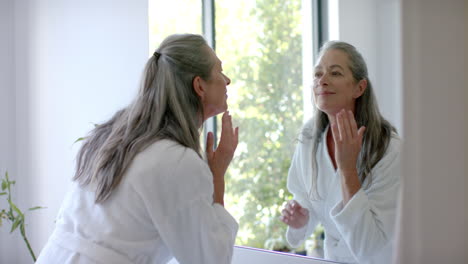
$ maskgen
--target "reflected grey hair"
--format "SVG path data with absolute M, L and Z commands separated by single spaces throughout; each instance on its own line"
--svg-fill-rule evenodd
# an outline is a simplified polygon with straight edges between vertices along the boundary
M 200 127 L 203 121 L 203 109 L 201 100 L 192 87 L 193 79 L 198 76 L 205 80 L 209 80 L 215 61 L 204 38 L 199 35 L 183 34 L 169 36 L 160 45 L 156 52 L 160 56 L 151 56 L 146 65 L 143 73 L 141 85 L 137 96 L 128 106 L 119 111 L 109 120 L 95 127 L 86 138 L 77 156 L 77 169 L 73 179 L 83 186 L 91 185 L 95 189 L 95 203 L 104 202 L 120 182 L 135 156 L 157 140 L 166 139 L 173 140 L 188 148 L 194 149 L 201 158 L 200 147 Z
M 364 92 L 355 102 L 355 117 L 358 127 L 365 126 L 366 128 L 360 153 L 358 158 L 357 165 L 358 173 L 361 184 L 367 179 L 366 187 L 371 186 L 372 178 L 371 172 L 374 167 L 383 157 L 387 149 L 393 132 L 396 134 L 396 130 L 380 113 L 374 93 L 373 88 L 368 76 L 368 72 L 366 64 L 362 56 L 354 46 L 345 42 L 337 41 L 329 41 L 323 45 L 318 56 L 319 60 L 328 50 L 340 50 L 347 54 L 350 69 L 356 83 L 362 80 L 367 80 L 367 87 Z M 314 113 L 311 128 L 304 128 L 302 132 L 303 136 L 312 140 L 312 171 L 312 180 L 311 197 L 317 199 L 321 198 L 318 192 L 317 187 L 318 170 L 317 163 L 316 154 L 318 150 L 318 145 L 324 135 L 325 130 L 329 124 L 328 116 L 317 108 L 314 103 Z

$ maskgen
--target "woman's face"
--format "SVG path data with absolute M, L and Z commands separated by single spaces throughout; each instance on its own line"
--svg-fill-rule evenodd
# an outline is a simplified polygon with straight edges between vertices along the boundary
M 231 81 L 227 76 L 223 74 L 222 63 L 210 47 L 210 52 L 214 59 L 215 63 L 211 71 L 210 79 L 206 80 L 201 80 L 205 90 L 204 96 L 202 97 L 202 101 L 204 112 L 204 120 L 221 113 L 226 111 L 228 107 L 227 102 L 227 85 L 229 85 Z
M 349 62 L 348 55 L 340 50 L 332 49 L 325 52 L 315 67 L 314 74 L 313 95 L 315 104 L 318 109 L 329 115 L 334 115 L 342 109 L 350 110 L 354 112 L 355 101 L 364 91 L 368 82 L 364 80 L 356 82 L 349 67 Z

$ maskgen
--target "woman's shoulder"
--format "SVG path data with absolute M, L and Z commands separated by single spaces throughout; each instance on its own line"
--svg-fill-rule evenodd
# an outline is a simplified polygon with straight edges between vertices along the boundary
M 176 170 L 189 167 L 195 168 L 203 166 L 204 161 L 193 149 L 186 147 L 175 141 L 167 139 L 162 139 L 154 142 L 137 154 L 130 165 L 127 173 L 131 178 L 149 175 L 169 175 L 174 174 Z
M 398 134 L 392 132 L 385 152 L 383 156 L 373 169 L 376 170 L 380 170 L 384 169 L 391 167 L 399 166 L 401 149 L 401 140 Z
M 154 142 L 136 156 L 125 175 L 123 185 L 133 193 L 137 193 L 138 197 L 143 200 L 153 204 L 152 207 L 164 206 L 171 204 L 181 207 L 186 206 L 189 202 L 199 198 L 212 198 L 212 181 L 211 172 L 207 164 L 197 153 L 197 152 L 174 141 L 165 139 Z
M 297 138 L 299 142 L 300 143 L 304 143 L 308 144 L 308 143 L 312 142 L 315 136 L 314 129 L 315 122 L 314 122 L 313 118 L 311 118 L 303 124 L 299 131 L 299 134 Z
M 399 135 L 397 133 L 393 132 L 392 133 L 390 136 L 390 139 L 388 144 L 386 154 L 385 156 L 391 155 L 392 156 L 397 156 L 400 154 L 401 150 L 401 139 Z
M 203 161 L 199 155 L 192 149 L 184 146 L 177 142 L 173 140 L 167 139 L 163 139 L 156 141 L 150 145 L 138 154 L 135 158 L 135 162 L 145 164 L 149 166 L 164 165 L 181 165 L 187 163 L 193 164 L 197 164 Z
M 131 184 L 139 186 L 143 185 L 164 186 L 171 188 L 176 185 L 185 184 L 193 185 L 201 181 L 205 182 L 205 178 L 209 180 L 209 176 L 210 170 L 206 163 L 194 150 L 184 146 L 177 142 L 170 140 L 165 139 L 154 142 L 137 155 L 132 162 L 125 176 L 127 181 L 131 182 Z
M 312 131 L 314 127 L 315 123 L 315 119 L 313 118 L 311 118 L 307 120 L 303 125 L 301 129 L 302 132 L 307 131 L 305 132 L 309 131 Z

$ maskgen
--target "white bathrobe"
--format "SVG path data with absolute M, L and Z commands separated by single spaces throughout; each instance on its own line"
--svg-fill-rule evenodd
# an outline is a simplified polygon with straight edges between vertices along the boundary
M 56 222 L 56 228 L 40 255 L 37 262 L 42 264 L 65 263 L 123 263 L 166 263 L 174 256 L 180 264 L 190 263 L 211 264 L 230 263 L 238 225 L 234 218 L 220 205 L 213 202 L 213 183 L 212 174 L 206 163 L 194 151 L 169 140 L 162 140 L 153 144 L 137 155 L 120 183 L 108 200 L 99 205 L 94 203 L 94 193 L 75 185 L 64 201 Z
M 342 202 L 341 177 L 335 170 L 329 155 L 326 142 L 326 136 L 323 136 L 318 148 L 316 158 L 318 166 L 318 178 L 317 187 L 322 200 L 311 199 L 312 155 L 312 140 L 301 136 L 296 149 L 289 172 L 287 185 L 289 190 L 301 205 L 309 210 L 310 217 L 309 224 L 300 229 L 288 228 L 286 237 L 291 246 L 296 247 L 311 235 L 318 223 L 322 223 L 325 230 L 324 253 L 326 259 L 349 263 L 391 263 L 392 251 L 392 243 L 396 219 L 396 211 L 400 177 L 399 166 L 400 140 L 394 134 L 384 156 L 372 170 L 372 181 L 370 186 L 366 189 L 369 177 L 365 180 L 360 189 L 344 207 Z M 311 127 L 311 121 L 305 127 Z

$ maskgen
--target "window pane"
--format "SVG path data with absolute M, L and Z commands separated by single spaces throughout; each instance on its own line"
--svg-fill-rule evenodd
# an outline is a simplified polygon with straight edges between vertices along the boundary
M 301 0 L 216 0 L 216 46 L 218 57 L 222 60 L 225 73 L 231 78 L 232 82 L 228 88 L 228 101 L 234 124 L 240 127 L 240 142 L 226 179 L 227 184 L 225 201 L 226 207 L 240 223 L 236 244 L 240 245 L 278 250 L 284 250 L 286 225 L 279 220 L 280 212 L 285 201 L 292 199 L 286 188 L 287 175 L 299 131 L 303 121 L 303 104 L 302 25 Z
M 178 33 L 187 33 L 202 34 L 202 4 L 200 0 L 149 0 L 148 4 L 149 4 L 148 10 L 149 14 L 149 28 L 150 54 L 152 54 L 162 41 L 166 37 L 171 34 Z

